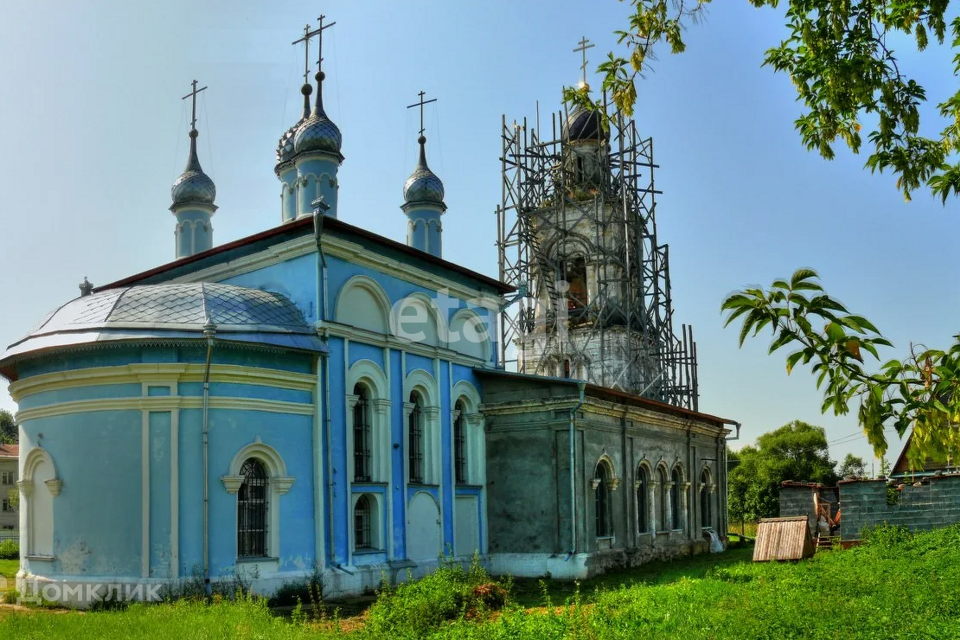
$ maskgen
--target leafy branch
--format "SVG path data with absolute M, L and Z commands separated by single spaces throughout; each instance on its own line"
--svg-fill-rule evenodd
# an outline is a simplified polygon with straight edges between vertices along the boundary
M 960 392 L 960 341 L 946 351 L 914 348 L 905 360 L 890 359 L 869 372 L 865 367 L 865 354 L 878 364 L 881 360 L 878 348 L 893 347 L 872 323 L 862 316 L 850 313 L 843 305 L 826 294 L 815 271 L 801 268 L 788 280 L 776 279 L 769 289 L 751 288 L 729 295 L 722 303 L 722 311 L 727 314 L 725 326 L 741 319 L 740 345 L 769 327 L 773 335 L 769 354 L 791 345 L 795 349 L 786 357 L 786 368 L 789 375 L 797 365 L 809 365 L 817 386 L 823 393 L 822 412 L 832 411 L 836 415 L 847 414 L 852 405 L 858 405 L 858 421 L 878 457 L 886 453 L 888 444 L 884 432 L 886 425 L 893 426 L 901 437 L 911 428 L 913 445 L 907 454 L 912 466 L 919 466 L 925 456 L 941 459 L 960 450 Z
M 950 0 L 783 0 L 789 37 L 765 53 L 764 64 L 789 75 L 806 110 L 794 123 L 804 145 L 829 160 L 835 157 L 834 145 L 838 140 L 858 154 L 863 143 L 861 119 L 868 115 L 878 118 L 876 127 L 866 135 L 873 148 L 864 165 L 873 172 L 892 171 L 897 187 L 908 201 L 913 192 L 925 185 L 944 202 L 949 196 L 960 194 L 960 163 L 949 163 L 960 150 L 960 90 L 937 105 L 941 117 L 948 123 L 937 138 L 920 135 L 920 105 L 928 100 L 925 88 L 901 71 L 895 52 L 888 46 L 888 35 L 898 32 L 912 38 L 918 51 L 926 49 L 931 39 L 943 45 L 949 28 L 944 16 Z M 596 70 L 604 76 L 603 87 L 625 118 L 633 115 L 637 94 L 635 83 L 655 58 L 657 46 L 664 42 L 674 54 L 687 50 L 683 36 L 687 25 L 702 21 L 709 0 L 630 0 L 631 10 L 627 30 L 615 32 L 627 56 L 611 54 Z M 601 101 L 591 101 L 589 87 L 565 88 L 562 96 L 567 103 L 581 108 L 600 108 Z M 960 16 L 949 23 L 953 49 L 960 49 Z M 778 8 L 782 0 L 748 0 L 753 6 Z M 960 53 L 954 57 L 954 75 L 960 75 Z

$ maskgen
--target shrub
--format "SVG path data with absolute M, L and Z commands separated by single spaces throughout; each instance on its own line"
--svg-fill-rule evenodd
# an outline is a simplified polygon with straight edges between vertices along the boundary
M 393 589 L 385 584 L 381 589 L 377 601 L 370 607 L 365 631 L 372 637 L 409 638 L 420 638 L 439 628 L 443 623 L 460 618 L 482 619 L 489 611 L 502 608 L 506 603 L 509 586 L 492 581 L 476 555 L 466 571 L 461 564 L 445 559 L 434 573 L 418 581 L 404 582 Z
M 18 541 L 10 539 L 0 542 L 0 559 L 8 560 L 19 559 L 20 551 Z
M 861 536 L 868 546 L 885 551 L 896 550 L 912 539 L 914 535 L 905 525 L 889 525 L 885 524 L 876 526 L 871 529 L 864 529 Z

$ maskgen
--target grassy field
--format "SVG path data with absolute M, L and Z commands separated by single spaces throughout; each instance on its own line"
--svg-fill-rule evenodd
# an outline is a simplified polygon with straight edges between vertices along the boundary
M 915 536 L 892 528 L 876 532 L 864 546 L 844 551 L 833 550 L 799 563 L 751 564 L 748 548 L 610 575 L 579 585 L 554 582 L 518 581 L 501 585 L 509 591 L 506 607 L 499 609 L 501 591 L 480 570 L 444 569 L 431 578 L 384 592 L 360 618 L 315 620 L 297 611 L 290 619 L 273 616 L 261 599 L 235 602 L 135 605 L 124 611 L 56 614 L 44 611 L 11 612 L 0 618 L 0 637 L 25 638 L 202 638 L 325 639 L 348 635 L 355 638 L 419 638 L 541 640 L 568 638 L 612 639 L 623 638 L 731 639 L 808 638 L 819 639 L 960 638 L 960 526 Z
M 13 588 L 15 579 L 15 576 L 19 569 L 19 560 L 0 560 L 0 577 L 2 577 L 6 580 L 8 588 Z M 0 581 L 0 592 L 4 591 L 2 584 Z

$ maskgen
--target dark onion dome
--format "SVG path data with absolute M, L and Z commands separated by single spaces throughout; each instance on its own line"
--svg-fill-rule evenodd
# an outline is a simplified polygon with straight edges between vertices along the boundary
M 172 187 L 171 192 L 173 207 L 177 207 L 192 204 L 213 205 L 216 195 L 216 189 L 212 179 L 203 172 L 197 156 L 196 147 L 197 129 L 192 129 L 189 135 L 191 139 L 188 161 L 183 173 L 177 178 Z
M 211 322 L 215 327 L 215 337 L 218 342 L 322 352 L 327 350 L 291 300 L 277 293 L 218 283 L 180 283 L 174 284 L 142 285 L 108 290 L 76 298 L 50 314 L 28 335 L 9 346 L 0 358 L 0 372 L 10 373 L 9 365 L 25 356 L 67 348 L 86 348 L 116 342 L 144 344 L 168 343 L 187 344 L 206 339 L 204 331 Z
M 591 140 L 608 140 L 608 131 L 603 128 L 602 116 L 601 112 L 595 109 L 586 109 L 580 108 L 569 115 L 562 128 L 562 137 L 565 142 L 573 142 Z
M 299 125 L 294 135 L 294 151 L 296 155 L 307 153 L 325 153 L 334 155 L 342 160 L 341 150 L 342 138 L 340 130 L 327 116 L 324 111 L 322 101 L 322 82 L 324 74 L 320 71 L 316 76 L 318 83 L 318 93 L 313 111 L 310 116 Z
M 415 170 L 405 183 L 403 190 L 405 205 L 424 204 L 429 204 L 446 208 L 443 202 L 444 194 L 443 184 L 439 177 L 430 170 L 427 164 L 425 153 L 426 138 L 421 135 L 418 140 L 420 147 L 419 161 Z

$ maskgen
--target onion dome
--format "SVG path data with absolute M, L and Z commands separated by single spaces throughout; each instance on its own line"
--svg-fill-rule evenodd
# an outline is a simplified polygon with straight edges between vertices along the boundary
M 310 117 L 311 111 L 309 97 L 312 92 L 312 86 L 308 84 L 304 84 L 300 91 L 304 97 L 304 109 L 302 117 L 282 135 L 278 143 L 276 154 L 277 163 L 282 164 L 292 159 L 295 154 L 295 149 L 294 138 L 298 128 Z
M 584 109 L 580 108 L 569 115 L 562 128 L 562 137 L 565 142 L 574 142 L 590 140 L 607 140 L 609 136 L 608 132 L 603 126 L 603 120 L 601 112 L 595 109 Z
M 322 83 L 324 76 L 323 72 L 318 72 L 316 76 L 318 83 L 318 91 L 315 106 L 310 116 L 299 125 L 294 136 L 294 153 L 298 155 L 304 153 L 325 153 L 334 155 L 342 160 L 341 150 L 342 140 L 340 129 L 327 117 L 324 111 L 322 101 Z
M 203 172 L 197 156 L 196 141 L 198 134 L 197 129 L 191 129 L 190 134 L 190 151 L 186 167 L 181 175 L 177 178 L 172 187 L 171 192 L 174 207 L 179 207 L 191 204 L 213 205 L 216 195 L 216 189 L 213 180 Z
M 426 138 L 421 135 L 418 139 L 420 146 L 419 160 L 416 169 L 406 181 L 403 191 L 405 206 L 417 204 L 430 204 L 446 208 L 443 202 L 444 192 L 443 184 L 439 177 L 430 170 L 427 164 L 425 152 L 425 146 Z

